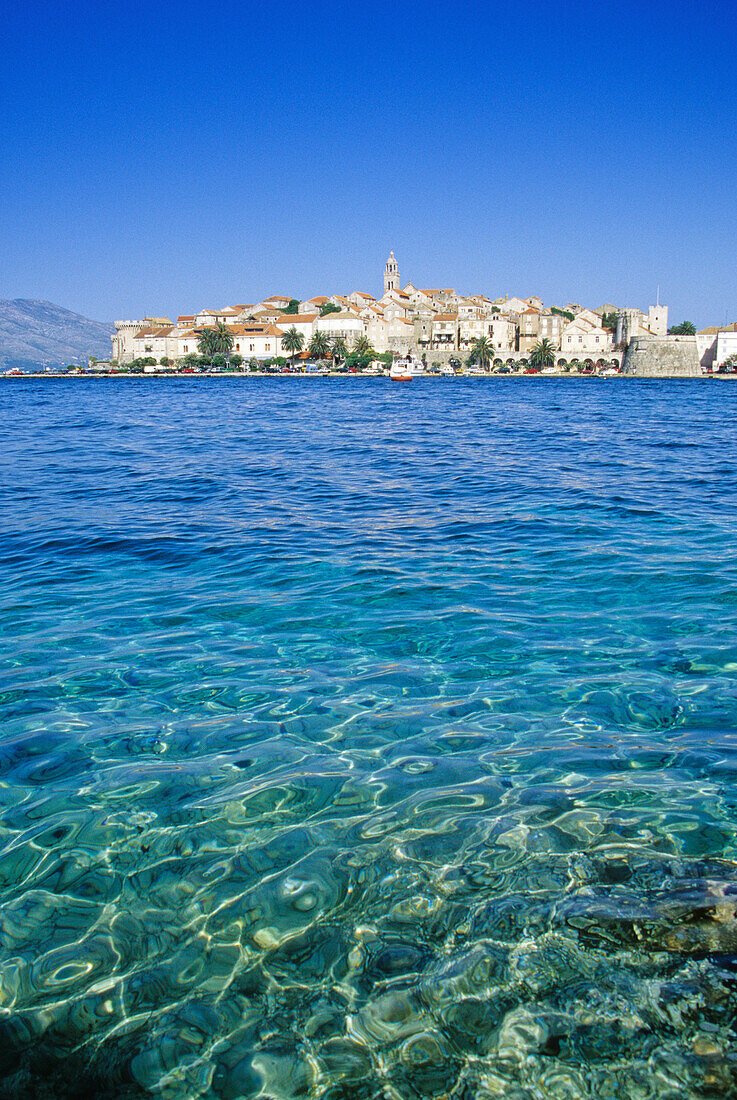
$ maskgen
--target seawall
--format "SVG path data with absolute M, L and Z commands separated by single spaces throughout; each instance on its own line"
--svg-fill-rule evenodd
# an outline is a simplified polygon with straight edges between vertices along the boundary
M 623 366 L 623 373 L 630 376 L 641 377 L 700 377 L 702 373 L 696 337 L 692 336 L 632 337 L 626 351 Z

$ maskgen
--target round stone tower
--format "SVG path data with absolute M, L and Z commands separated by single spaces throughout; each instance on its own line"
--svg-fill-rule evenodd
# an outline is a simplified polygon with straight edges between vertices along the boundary
M 395 258 L 393 251 L 391 251 L 385 266 L 384 277 L 384 294 L 391 290 L 400 290 L 400 278 L 398 264 Z
M 134 320 L 115 321 L 115 333 L 111 336 L 112 344 L 112 358 L 122 364 L 131 362 L 134 357 L 133 350 L 133 336 L 142 328 L 143 322 Z

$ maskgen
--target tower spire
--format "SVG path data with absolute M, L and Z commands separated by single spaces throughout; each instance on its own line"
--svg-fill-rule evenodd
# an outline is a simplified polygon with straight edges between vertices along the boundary
M 398 264 L 392 250 L 386 263 L 384 273 L 384 291 L 385 295 L 390 290 L 398 290 L 400 280 Z

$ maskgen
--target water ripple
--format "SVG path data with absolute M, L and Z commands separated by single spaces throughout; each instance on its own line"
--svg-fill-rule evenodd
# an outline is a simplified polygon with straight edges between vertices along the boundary
M 730 460 L 732 388 L 687 382 L 523 385 L 505 380 L 396 388 L 385 382 L 225 383 L 115 384 L 104 387 L 6 387 L 0 395 L 5 435 L 0 453 L 0 902 L 0 1094 L 219 1100 L 242 1098 L 553 1100 L 737 1097 L 734 1021 L 737 1016 L 737 634 L 734 623 L 737 468 Z

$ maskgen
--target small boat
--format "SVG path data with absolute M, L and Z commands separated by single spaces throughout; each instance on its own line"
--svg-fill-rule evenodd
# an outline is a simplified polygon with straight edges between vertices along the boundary
M 411 381 L 415 375 L 424 371 L 423 365 L 415 361 L 411 356 L 407 355 L 405 358 L 396 360 L 391 366 L 389 374 L 390 379 L 397 381 Z
M 391 380 L 400 381 L 411 381 L 413 377 L 411 367 L 402 361 L 399 361 L 391 365 L 389 376 Z

